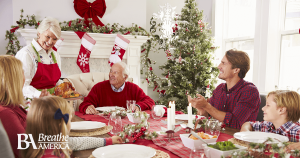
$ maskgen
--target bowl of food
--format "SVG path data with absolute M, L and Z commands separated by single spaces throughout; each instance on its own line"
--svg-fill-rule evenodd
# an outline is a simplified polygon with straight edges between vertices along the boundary
M 224 157 L 226 157 L 230 155 L 235 152 L 239 152 L 248 148 L 246 147 L 240 146 L 229 141 L 225 141 L 221 142 L 218 142 L 206 144 L 202 144 L 204 151 L 205 154 L 207 158 Z
M 204 142 L 200 140 L 197 139 L 197 138 L 190 134 L 180 134 L 180 137 L 185 147 L 192 149 L 196 149 L 196 150 L 200 149 L 204 149 L 203 148 L 202 144 L 204 144 Z M 198 132 L 197 134 L 208 143 L 215 143 L 217 139 L 217 136 L 215 136 L 209 135 L 203 132 Z

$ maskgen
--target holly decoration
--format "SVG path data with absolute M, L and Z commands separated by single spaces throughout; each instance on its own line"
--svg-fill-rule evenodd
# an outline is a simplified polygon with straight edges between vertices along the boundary
M 137 141 L 139 139 L 146 139 L 150 140 L 159 136 L 158 135 L 154 130 L 154 132 L 150 132 L 148 131 L 149 127 L 149 123 L 147 122 L 148 116 L 146 112 L 143 112 L 139 111 L 135 113 L 134 117 L 136 118 L 140 118 L 141 120 L 141 122 L 137 124 L 132 125 L 130 124 L 125 125 L 122 132 L 118 135 L 124 140 L 122 141 L 126 143 L 130 142 L 129 138 L 133 138 L 133 143 Z

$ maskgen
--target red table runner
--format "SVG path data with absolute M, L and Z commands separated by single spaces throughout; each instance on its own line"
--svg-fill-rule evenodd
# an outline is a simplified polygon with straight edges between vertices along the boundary
M 155 149 L 163 151 L 169 154 L 171 158 L 176 158 L 180 157 L 184 158 L 188 158 L 190 154 L 190 149 L 184 146 L 180 138 L 179 134 L 186 134 L 185 130 L 181 128 L 181 130 L 175 133 L 173 138 L 172 138 L 169 143 L 168 139 L 169 140 L 166 135 L 159 135 L 156 139 L 152 140 L 139 139 L 134 143 L 133 144 L 143 145 L 151 147 Z M 150 117 L 148 120 L 149 124 L 150 122 L 150 127 L 149 131 L 160 131 L 162 126 L 163 127 L 167 128 L 167 125 L 160 121 L 167 118 L 163 117 L 162 119 L 156 120 L 155 120 Z M 75 112 L 75 116 L 76 115 L 81 118 L 88 121 L 95 121 L 102 122 L 107 124 L 108 120 L 98 115 L 85 115 L 79 112 Z M 229 139 L 234 137 L 232 136 L 227 134 L 221 133 L 217 141 L 226 141 Z M 130 124 L 134 124 L 133 123 L 129 121 L 127 117 L 123 119 L 122 120 L 122 125 Z M 150 114 L 150 111 L 146 111 L 146 112 Z M 108 133 L 111 135 L 113 134 Z

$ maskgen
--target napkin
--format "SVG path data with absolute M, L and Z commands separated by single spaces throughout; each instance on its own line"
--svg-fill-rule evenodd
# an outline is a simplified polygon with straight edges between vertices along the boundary
M 167 117 L 167 109 L 168 108 L 164 107 L 165 113 L 164 112 L 164 117 Z M 183 112 L 179 111 L 175 111 L 175 115 L 180 114 L 185 114 Z

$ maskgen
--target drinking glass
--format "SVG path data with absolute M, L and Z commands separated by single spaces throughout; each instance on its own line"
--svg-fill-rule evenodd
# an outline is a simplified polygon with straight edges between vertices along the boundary
M 164 107 L 166 106 L 162 105 L 155 105 L 152 107 L 151 114 L 153 119 L 159 119 L 164 116 L 165 111 Z
M 126 100 L 127 111 L 128 110 L 133 111 L 135 109 L 136 101 L 134 100 Z
M 108 125 L 112 126 L 113 127 L 110 132 L 115 135 L 119 134 L 122 130 L 122 124 L 121 117 L 116 115 L 116 113 L 112 113 L 109 120 Z
M 210 119 L 206 121 L 205 126 L 205 133 L 206 133 L 210 135 L 215 136 L 216 134 L 217 138 L 219 136 L 222 124 L 223 123 L 215 119 Z
M 189 158 L 203 158 L 204 156 L 204 150 L 202 149 L 191 149 L 190 155 Z

